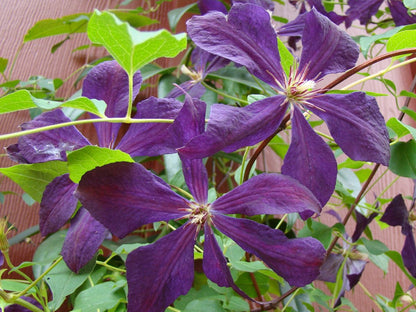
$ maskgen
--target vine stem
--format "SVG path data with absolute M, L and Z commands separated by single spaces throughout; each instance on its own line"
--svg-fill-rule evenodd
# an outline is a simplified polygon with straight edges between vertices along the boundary
M 37 133 L 41 132 L 60 128 L 64 127 L 84 124 L 101 122 L 120 123 L 134 124 L 135 123 L 172 123 L 175 121 L 172 119 L 142 119 L 120 118 L 109 118 L 105 118 L 93 119 L 87 119 L 77 120 L 69 122 L 60 123 L 48 126 L 40 127 L 32 129 L 26 130 L 21 131 L 8 134 L 0 135 L 0 140 L 4 140 L 7 139 L 20 137 L 25 135 Z

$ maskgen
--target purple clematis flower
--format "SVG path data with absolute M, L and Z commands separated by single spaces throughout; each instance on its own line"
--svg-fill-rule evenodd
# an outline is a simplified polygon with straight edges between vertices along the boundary
M 119 149 L 133 156 L 151 156 L 176 152 L 176 148 L 184 145 L 175 135 L 174 124 L 132 124 L 119 143 L 115 144 L 121 124 L 107 123 L 96 123 L 99 146 Z M 20 138 L 17 144 L 8 147 L 7 151 L 12 159 L 22 163 L 34 163 L 55 160 L 66 161 L 66 152 L 78 149 L 91 144 L 74 126 L 62 128 L 25 136 Z M 128 101 L 128 77 L 124 70 L 114 61 L 109 61 L 100 64 L 93 68 L 84 80 L 83 89 L 83 95 L 89 98 L 105 101 L 107 105 L 106 112 L 106 117 L 124 117 L 127 111 Z M 66 263 L 70 269 L 76 272 L 90 260 L 109 233 L 105 227 L 91 216 L 89 212 L 81 207 L 71 222 L 61 253 Z M 57 231 L 67 222 L 76 211 L 78 201 L 73 195 L 77 185 L 69 179 L 69 175 L 65 174 L 56 178 L 46 186 L 40 206 L 40 233 L 45 236 Z M 183 104 L 175 99 L 159 99 L 152 97 L 137 104 L 137 112 L 134 118 L 167 118 L 172 119 L 177 117 Z M 43 114 L 22 126 L 24 130 L 71 121 L 61 110 L 54 110 Z M 139 93 L 142 80 L 139 71 L 134 75 L 133 84 L 133 98 Z
M 227 14 L 227 9 L 225 5 L 219 0 L 198 0 L 197 4 L 200 11 L 201 15 L 203 15 L 211 11 L 218 11 Z M 258 5 L 264 8 L 265 9 L 273 12 L 274 8 L 274 2 L 271 0 L 231 0 L 232 5 L 233 4 L 240 3 L 250 3 Z
M 299 13 L 300 15 L 308 11 L 308 5 L 310 10 L 313 7 L 320 13 L 328 18 L 333 22 L 338 25 L 342 23 L 343 22 L 345 17 L 339 15 L 334 12 L 327 12 L 321 0 L 289 0 L 289 4 L 290 3 L 294 6 L 299 9 Z
M 185 180 L 193 197 L 192 201 L 182 197 L 173 191 L 164 181 L 136 163 L 115 163 L 96 168 L 83 176 L 78 187 L 76 195 L 84 206 L 98 220 L 119 237 L 123 237 L 139 227 L 149 223 L 174 219 L 188 219 L 182 226 L 150 245 L 140 247 L 129 254 L 126 263 L 129 292 L 128 297 L 128 311 L 163 311 L 179 296 L 187 293 L 192 286 L 194 267 L 194 247 L 199 231 L 205 230 L 203 269 L 207 277 L 220 286 L 233 288 L 237 293 L 248 298 L 234 283 L 225 258 L 214 236 L 214 228 L 232 239 L 248 252 L 257 256 L 292 285 L 303 286 L 313 281 L 319 274 L 319 268 L 322 263 L 325 251 L 320 242 L 312 238 L 289 239 L 280 231 L 247 219 L 232 218 L 226 215 L 239 213 L 248 216 L 260 214 L 279 214 L 297 212 L 301 213 L 306 212 L 319 213 L 321 208 L 320 204 L 310 191 L 294 179 L 278 174 L 264 174 L 254 177 L 211 203 L 208 203 L 208 185 L 207 172 L 201 159 L 190 159 L 181 155 Z M 184 139 L 188 140 L 204 131 L 205 103 L 194 99 L 185 102 L 188 113 L 182 114 L 179 121 L 182 125 Z
M 350 27 L 352 23 L 355 19 L 359 19 L 360 24 L 364 25 L 368 23 L 371 19 L 378 11 L 379 8 L 384 1 L 385 0 L 368 0 L 364 1 L 360 0 L 349 0 L 348 3 L 349 7 L 346 12 L 347 16 L 345 20 L 346 27 Z M 402 0 L 388 0 L 387 4 L 390 10 L 391 15 L 396 26 L 400 26 L 405 25 L 416 23 L 416 16 L 413 14 L 409 14 L 407 9 L 404 5 Z
M 212 106 L 206 132 L 194 138 L 180 151 L 188 157 L 202 158 L 213 154 L 218 151 L 232 152 L 240 148 L 256 144 L 275 133 L 290 106 L 292 121 L 292 140 L 282 168 L 282 173 L 292 176 L 309 188 L 324 206 L 334 190 L 337 171 L 336 161 L 330 148 L 312 129 L 303 114 L 308 111 L 314 113 L 325 121 L 334 139 L 346 154 L 352 159 L 370 161 L 388 165 L 390 151 L 388 134 L 383 117 L 374 98 L 362 92 L 355 92 L 348 94 L 323 94 L 325 90 L 316 88 L 316 83 L 326 74 L 342 72 L 354 66 L 359 53 L 358 47 L 348 35 L 314 9 L 302 15 L 302 54 L 299 61 L 287 76 L 280 62 L 276 34 L 270 22 L 270 16 L 263 8 L 250 4 L 235 4 L 227 16 L 219 12 L 211 12 L 203 16 L 195 16 L 188 21 L 188 33 L 197 46 L 213 54 L 221 56 L 244 66 L 254 75 L 272 86 L 278 94 L 255 102 L 242 108 L 218 104 Z
M 391 226 L 401 226 L 401 231 L 405 238 L 405 242 L 401 253 L 405 267 L 406 267 L 412 276 L 416 278 L 416 247 L 415 240 L 413 234 L 413 227 L 411 222 L 415 220 L 414 211 L 410 215 L 407 209 L 406 205 L 401 194 L 398 194 L 387 207 L 380 221 L 384 222 Z M 415 191 L 413 195 L 413 200 L 411 206 L 413 210 L 415 206 L 416 194 L 416 186 Z

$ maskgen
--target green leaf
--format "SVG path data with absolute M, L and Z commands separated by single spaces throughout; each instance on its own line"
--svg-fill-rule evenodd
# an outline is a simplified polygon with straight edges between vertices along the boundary
M 168 18 L 170 29 L 173 31 L 175 31 L 178 23 L 185 13 L 189 11 L 193 8 L 197 8 L 196 3 L 193 3 L 186 6 L 174 9 L 168 12 Z
M 416 0 L 404 0 L 403 3 L 407 9 L 408 8 L 409 10 L 413 10 L 416 9 Z
M 406 142 L 398 142 L 392 145 L 391 146 L 391 156 L 389 165 L 389 169 L 396 174 L 400 176 L 412 178 L 412 179 L 416 179 L 416 143 L 414 140 L 410 140 Z
M 53 179 L 68 172 L 66 162 L 58 161 L 50 161 L 50 162 L 30 164 L 21 164 L 6 168 L 0 168 L 0 172 L 11 179 L 16 183 L 37 202 L 40 202 L 45 188 Z
M 62 304 L 68 295 L 72 294 L 77 288 L 81 286 L 88 277 L 93 270 L 95 265 L 95 257 L 85 266 L 77 273 L 75 273 L 68 268 L 64 261 L 62 261 L 47 274 L 45 278 L 47 284 L 48 284 L 53 295 L 53 300 L 49 304 L 49 308 L 53 311 L 57 310 Z
M 232 263 L 232 267 L 236 269 L 237 270 L 245 272 L 255 272 L 261 270 L 266 270 L 268 269 L 264 264 L 263 262 L 259 261 L 245 262 L 247 261 L 236 261 Z
M 36 279 L 52 264 L 52 262 L 58 258 L 62 248 L 62 246 L 66 236 L 66 230 L 62 230 L 64 231 L 59 231 L 51 235 L 44 240 L 39 246 L 36 250 L 32 260 L 37 264 L 33 266 L 33 274 Z
M 248 295 L 253 298 L 257 297 L 258 296 L 253 284 L 252 277 L 251 279 L 250 273 L 245 272 L 239 276 L 236 282 L 237 286 L 238 286 Z M 269 278 L 266 276 L 257 272 L 253 273 L 256 279 L 260 293 L 263 294 L 268 290 L 269 286 Z
M 122 298 L 117 292 L 119 289 L 114 282 L 106 282 L 97 285 L 93 287 L 87 289 L 79 293 L 75 300 L 74 305 L 74 309 L 78 309 L 83 312 L 90 312 L 105 311 L 114 307 Z
M 383 40 L 388 39 L 401 30 L 404 27 L 397 27 L 395 28 L 390 30 L 384 33 L 376 35 L 374 35 L 366 37 L 365 36 L 361 37 L 359 41 L 362 52 L 365 58 L 367 58 L 367 55 L 370 48 L 373 44 L 380 40 Z
M 24 38 L 24 42 L 46 37 L 65 34 L 82 33 L 87 31 L 87 25 L 92 14 L 90 13 L 78 13 L 76 14 L 70 15 L 55 19 L 47 19 L 39 21 L 28 31 Z M 115 12 L 115 15 L 122 20 L 126 21 L 133 27 L 138 27 L 157 23 L 157 21 L 144 16 L 138 15 L 136 11 L 124 12 L 126 11 L 119 11 Z
M 70 152 L 67 157 L 68 161 L 68 167 L 70 175 L 70 178 L 73 182 L 78 183 L 83 175 L 88 171 L 92 170 L 97 167 L 116 162 L 134 162 L 134 160 L 127 154 L 119 150 L 112 150 L 107 148 L 103 148 L 95 146 L 87 146 L 80 149 Z
M 80 97 L 66 102 L 62 102 L 40 99 L 36 98 L 31 95 L 29 91 L 25 90 L 20 90 L 13 93 L 7 95 L 0 98 L 0 114 L 8 113 L 23 110 L 34 108 L 40 108 L 45 110 L 49 110 L 54 109 L 58 107 L 68 107 L 83 110 L 97 115 L 101 117 L 105 117 L 105 113 L 106 105 L 104 101 L 96 100 L 92 100 L 85 97 Z
M 251 310 L 247 301 L 240 297 L 234 296 L 232 296 L 232 297 L 225 301 L 223 305 L 224 308 L 230 310 L 234 312 L 243 312 Z
M 181 34 L 173 35 L 163 29 L 158 31 L 144 32 L 139 31 L 133 28 L 126 23 L 121 21 L 112 13 L 95 11 L 88 24 L 88 36 L 92 42 L 102 44 L 108 51 L 126 71 L 131 76 L 141 67 L 160 57 L 174 57 L 180 52 L 185 49 L 187 43 L 186 34 Z
M 204 311 L 217 312 L 224 312 L 223 308 L 218 300 L 208 299 L 196 299 L 188 303 L 188 304 L 183 311 L 184 312 L 200 312 L 202 306 Z
M 8 62 L 8 59 L 0 57 L 0 73 L 4 73 L 5 69 L 6 70 Z
M 369 240 L 364 237 L 360 239 L 369 252 L 370 253 L 376 255 L 380 255 L 388 251 L 389 250 L 385 244 L 378 240 Z
M 280 56 L 281 62 L 282 67 L 288 77 L 290 74 L 290 69 L 293 65 L 294 61 L 294 58 L 292 54 L 286 47 L 282 41 L 278 38 L 278 48 Z
M 410 126 L 405 124 L 396 118 L 394 117 L 392 118 L 391 118 L 387 121 L 386 125 L 391 129 L 397 134 L 398 138 L 400 138 L 408 134 L 412 135 L 415 140 L 416 138 L 416 129 Z
M 89 17 L 90 14 L 83 13 L 75 14 L 56 19 L 48 19 L 42 20 L 36 23 L 27 33 L 24 38 L 24 42 L 26 42 L 37 39 L 41 38 L 63 34 L 68 34 L 85 32 Z
M 401 110 L 403 112 L 413 119 L 414 120 L 416 121 L 416 112 L 414 110 L 410 109 L 407 107 L 402 107 Z
M 396 34 L 391 37 L 388 41 L 386 45 L 386 49 L 388 52 L 395 51 L 408 48 L 412 48 L 416 47 L 416 30 L 402 30 Z M 404 55 L 399 56 L 403 58 Z
M 413 285 L 416 285 L 416 278 L 415 278 L 409 274 L 409 273 L 404 265 L 402 257 L 397 251 L 390 250 L 385 253 L 401 270 L 402 270 Z

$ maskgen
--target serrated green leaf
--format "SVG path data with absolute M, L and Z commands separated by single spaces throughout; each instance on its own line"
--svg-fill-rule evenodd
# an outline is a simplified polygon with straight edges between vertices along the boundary
M 400 176 L 407 177 L 414 179 L 416 179 L 416 142 L 413 140 L 405 142 L 398 142 L 392 145 L 391 146 L 391 156 L 389 164 L 389 169 L 396 174 Z
M 107 148 L 103 148 L 95 146 L 87 146 L 80 149 L 68 153 L 67 157 L 68 163 L 68 167 L 70 178 L 73 182 L 78 183 L 86 172 L 91 170 L 97 167 L 116 162 L 134 162 L 134 160 L 127 154 L 119 150 L 112 150 Z
M 186 34 L 181 34 L 173 35 L 164 29 L 157 31 L 142 32 L 133 28 L 126 23 L 119 20 L 115 15 L 108 12 L 103 12 L 95 11 L 90 19 L 87 30 L 89 38 L 92 42 L 102 44 L 107 50 L 127 72 L 131 76 L 141 67 L 160 57 L 174 57 L 180 52 L 186 48 L 187 41 Z
M 58 161 L 50 161 L 50 162 L 30 164 L 21 164 L 6 168 L 0 168 L 0 172 L 11 179 L 16 183 L 37 202 L 40 202 L 46 186 L 55 178 L 68 172 L 66 162 Z
M 278 48 L 280 56 L 281 64 L 287 76 L 291 75 L 290 74 L 290 69 L 293 65 L 294 61 L 294 58 L 292 54 L 286 47 L 282 41 L 278 38 Z
M 76 289 L 82 285 L 89 275 L 93 270 L 95 266 L 95 257 L 77 273 L 70 270 L 67 266 L 63 260 L 55 267 L 45 276 L 45 280 L 49 287 L 53 295 L 53 300 L 48 303 L 49 307 L 52 311 L 56 311 L 62 304 L 68 295 L 72 294 Z
M 197 6 L 197 3 L 193 3 L 186 6 L 174 9 L 168 12 L 168 18 L 170 29 L 173 31 L 175 31 L 178 23 L 185 13 L 189 11 L 193 8 Z
M 386 125 L 391 129 L 397 134 L 398 138 L 400 138 L 408 134 L 412 135 L 415 140 L 416 138 L 416 129 L 412 127 L 409 125 L 405 124 L 396 118 L 394 117 L 392 118 L 391 118 L 387 121 Z
M 117 293 L 119 289 L 114 282 L 108 282 L 102 283 L 87 289 L 79 293 L 75 299 L 74 305 L 74 309 L 79 309 L 83 312 L 90 312 L 105 311 L 112 308 L 122 299 Z

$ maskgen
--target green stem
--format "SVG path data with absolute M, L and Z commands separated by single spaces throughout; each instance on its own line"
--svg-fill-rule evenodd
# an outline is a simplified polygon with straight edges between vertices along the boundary
M 249 102 L 238 98 L 225 93 L 220 91 L 219 90 L 214 88 L 210 86 L 206 83 L 202 81 L 201 84 L 206 88 L 226 98 L 228 98 L 241 103 L 248 106 Z
M 12 263 L 10 259 L 9 253 L 8 250 L 3 250 L 2 252 L 5 260 L 10 269 L 14 270 L 14 271 L 25 279 L 29 282 L 31 282 L 32 281 L 30 277 L 26 275 L 26 274 L 15 267 Z
M 12 296 L 15 298 L 19 298 L 24 295 L 39 282 L 63 259 L 61 255 L 51 266 L 47 269 L 35 280 L 22 291 L 17 294 L 18 295 Z
M 99 261 L 97 259 L 96 264 L 103 266 L 111 271 L 117 272 L 126 273 L 126 270 L 125 269 L 121 269 L 116 267 L 114 267 L 106 263 L 107 262 Z
M 416 58 L 412 58 L 410 59 L 405 61 L 398 64 L 392 66 L 388 66 L 388 67 L 376 73 L 363 78 L 352 83 L 340 89 L 341 90 L 347 90 L 359 84 L 377 77 L 380 76 L 382 76 L 389 72 L 393 70 L 412 63 L 415 62 L 416 62 Z
M 284 307 L 282 308 L 281 312 L 284 312 L 286 309 L 296 296 L 297 294 L 300 290 L 300 288 L 296 289 L 296 290 L 290 298 L 286 303 Z
M 133 73 L 129 73 L 128 76 L 129 92 L 128 107 L 126 115 L 126 119 L 129 120 L 131 119 L 132 108 L 133 104 Z
M 70 126 L 85 124 L 101 122 L 122 123 L 126 123 L 130 124 L 137 123 L 173 123 L 174 119 L 142 119 L 120 118 L 102 118 L 98 119 L 89 119 L 77 120 L 69 122 L 55 124 L 53 125 L 36 128 L 8 134 L 0 135 L 0 140 L 4 140 L 7 139 L 20 137 L 25 135 L 37 133 L 41 132 L 60 128 Z
M 242 160 L 240 178 L 240 183 L 241 185 L 244 181 L 244 174 L 245 170 L 244 169 L 248 154 L 248 153 L 250 149 L 249 147 L 246 147 L 245 150 Z

